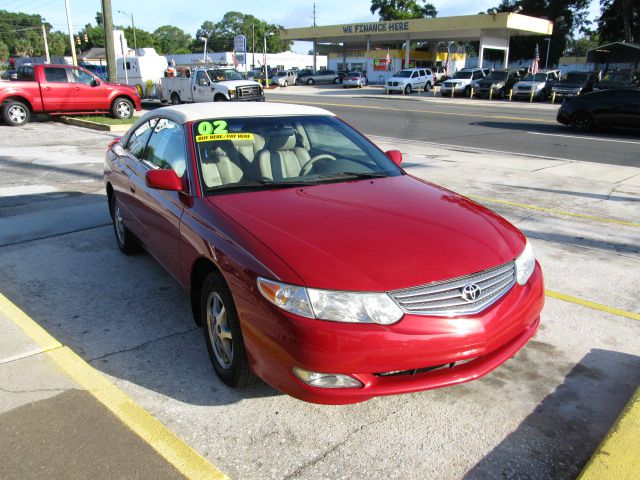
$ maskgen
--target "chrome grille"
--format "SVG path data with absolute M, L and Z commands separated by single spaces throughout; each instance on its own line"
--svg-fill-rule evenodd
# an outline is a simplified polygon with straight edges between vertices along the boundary
M 390 295 L 406 313 L 422 315 L 447 316 L 472 314 L 480 312 L 495 302 L 501 297 L 514 285 L 516 279 L 515 262 L 509 263 L 474 274 L 415 287 L 389 292 Z M 467 300 L 462 296 L 464 287 L 473 284 L 480 288 L 480 292 L 475 300 Z
M 245 98 L 260 97 L 260 87 L 256 85 L 250 85 L 248 86 L 242 86 L 237 88 L 237 98 Z

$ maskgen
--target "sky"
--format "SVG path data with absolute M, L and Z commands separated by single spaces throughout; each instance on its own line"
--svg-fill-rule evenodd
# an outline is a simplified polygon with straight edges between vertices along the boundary
M 278 24 L 284 27 L 298 27 L 311 26 L 313 22 L 313 0 L 246 0 L 242 2 L 232 1 L 180 0 L 111 0 L 115 25 L 128 25 L 130 21 L 129 14 L 133 14 L 136 27 L 151 31 L 163 25 L 175 25 L 193 36 L 202 23 L 207 20 L 218 22 L 227 11 L 238 11 L 253 15 L 270 23 Z M 378 17 L 370 13 L 371 0 L 316 0 L 316 21 L 318 25 L 328 25 L 359 22 L 376 21 Z M 0 0 L 0 9 L 41 15 L 57 30 L 66 31 L 67 27 L 64 0 Z M 466 0 L 430 0 L 438 10 L 438 16 L 449 16 L 474 14 L 500 4 L 499 0 L 477 0 L 473 3 Z M 101 0 L 69 0 L 74 31 L 81 30 L 87 22 L 95 25 L 95 13 L 101 10 Z M 305 53 L 311 48 L 307 42 L 297 42 L 293 50 Z M 591 4 L 591 18 L 597 18 L 599 0 L 593 0 Z M 118 10 L 124 10 L 127 14 L 119 13 Z

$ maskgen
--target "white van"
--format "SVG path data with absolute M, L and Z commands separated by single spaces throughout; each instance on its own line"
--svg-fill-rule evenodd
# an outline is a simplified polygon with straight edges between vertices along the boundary
M 404 69 L 396 73 L 385 82 L 385 93 L 388 94 L 394 91 L 402 92 L 408 95 L 419 88 L 428 92 L 434 84 L 434 78 L 431 69 L 427 68 L 415 68 L 413 69 Z

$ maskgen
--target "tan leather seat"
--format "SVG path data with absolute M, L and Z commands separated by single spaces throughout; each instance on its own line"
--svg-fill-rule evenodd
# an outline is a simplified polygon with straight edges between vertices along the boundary
M 299 176 L 302 166 L 310 160 L 310 156 L 306 149 L 296 146 L 297 140 L 295 132 L 292 128 L 280 128 L 265 133 L 266 141 L 266 148 L 259 153 L 257 159 L 260 172 L 262 176 L 276 181 L 288 178 Z
M 212 146 L 205 151 L 201 163 L 203 178 L 206 187 L 214 187 L 234 183 L 241 181 L 244 175 L 243 169 L 231 158 L 238 153 L 230 142 L 225 141 L 223 142 L 212 142 Z

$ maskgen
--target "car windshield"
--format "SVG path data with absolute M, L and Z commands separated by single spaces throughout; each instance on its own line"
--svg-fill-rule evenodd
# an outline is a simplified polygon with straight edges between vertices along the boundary
M 622 82 L 628 81 L 629 77 L 629 72 L 609 72 L 604 76 L 603 81 Z
M 523 81 L 547 82 L 547 74 L 543 73 L 538 73 L 534 75 L 530 73 L 523 78 Z
M 506 79 L 507 77 L 507 72 L 505 72 L 493 71 L 488 74 L 487 78 L 488 80 L 501 81 Z
M 379 150 L 360 134 L 337 118 L 329 116 L 290 116 L 292 117 L 224 118 L 204 120 L 195 123 L 193 128 L 196 142 L 196 154 L 206 194 L 216 194 L 272 188 L 281 188 L 402 175 L 402 171 Z
M 243 80 L 243 76 L 237 71 L 233 69 L 229 69 L 227 70 L 208 70 L 209 77 L 216 81 L 237 80 Z
M 472 73 L 474 72 L 468 71 L 459 71 L 455 73 L 453 77 L 455 79 L 469 79 L 472 77 Z
M 280 77 L 283 77 L 287 75 L 287 74 L 288 73 L 280 71 L 282 72 L 278 72 L 277 71 L 276 76 Z
M 571 84 L 578 83 L 582 83 L 586 81 L 588 77 L 588 74 L 584 73 L 567 73 L 560 81 L 560 83 L 567 83 Z
M 413 72 L 409 70 L 401 70 L 403 71 L 396 72 L 394 75 L 394 77 L 401 78 L 410 78 Z
M 362 75 L 358 72 L 347 72 L 345 75 L 345 76 L 350 77 L 359 77 Z

